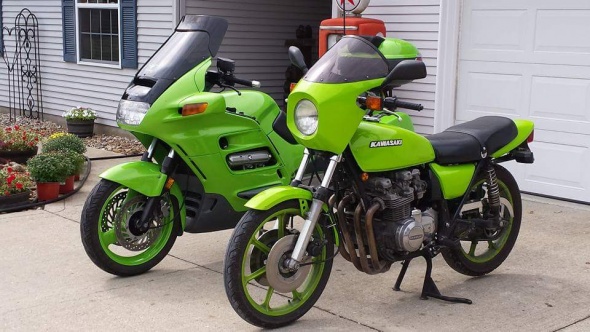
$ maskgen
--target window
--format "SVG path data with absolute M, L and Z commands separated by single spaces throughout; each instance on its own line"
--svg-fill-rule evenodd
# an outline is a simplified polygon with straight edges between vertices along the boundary
M 137 68 L 137 13 L 136 6 L 137 0 L 62 0 L 64 61 L 83 64 L 105 65 L 126 68 Z
M 119 65 L 119 5 L 118 0 L 77 0 L 78 59 L 81 61 L 100 62 L 101 63 Z

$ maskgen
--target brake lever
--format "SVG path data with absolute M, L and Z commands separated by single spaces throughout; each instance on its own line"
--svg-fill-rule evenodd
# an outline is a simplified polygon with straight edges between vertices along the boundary
M 224 89 L 228 88 L 234 91 L 239 95 L 237 96 L 241 96 L 241 92 L 236 88 L 233 86 L 220 83 L 219 82 L 219 86 L 223 88 Z

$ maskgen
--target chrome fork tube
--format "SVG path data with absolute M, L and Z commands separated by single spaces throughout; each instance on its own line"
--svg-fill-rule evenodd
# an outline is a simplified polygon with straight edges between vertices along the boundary
M 294 181 L 296 181 L 301 182 L 303 178 L 306 167 L 310 157 L 310 155 L 309 151 L 306 147 L 304 150 L 304 155 L 301 162 L 295 177 Z
M 306 217 L 305 221 L 294 248 L 290 259 L 286 259 L 286 267 L 293 270 L 298 268 L 308 245 L 321 212 L 323 206 L 326 202 L 314 198 Z M 338 164 L 341 160 L 341 155 L 335 155 L 330 158 L 330 162 L 320 186 L 322 188 L 328 188 Z

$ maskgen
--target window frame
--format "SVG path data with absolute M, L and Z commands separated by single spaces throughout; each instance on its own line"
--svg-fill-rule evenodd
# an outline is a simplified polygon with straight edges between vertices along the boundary
M 122 40 L 121 36 L 122 32 L 121 11 L 121 0 L 119 0 L 116 4 L 108 3 L 78 3 L 78 0 L 74 0 L 75 7 L 74 12 L 76 36 L 76 63 L 80 65 L 84 65 L 98 67 L 109 68 L 122 69 L 122 49 L 121 44 Z M 116 9 L 117 11 L 118 41 L 119 45 L 118 49 L 119 55 L 117 64 L 105 63 L 107 62 L 81 60 L 80 53 L 81 43 L 80 38 L 79 9 Z

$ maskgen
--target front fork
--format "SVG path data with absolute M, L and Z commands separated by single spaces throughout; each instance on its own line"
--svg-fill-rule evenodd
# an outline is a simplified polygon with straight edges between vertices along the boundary
M 324 204 L 327 204 L 329 197 L 329 186 L 338 164 L 342 159 L 342 155 L 335 155 L 330 158 L 330 162 L 325 173 L 319 188 L 314 194 L 313 200 L 308 212 L 303 226 L 292 253 L 291 257 L 285 260 L 285 264 L 288 269 L 293 270 L 299 269 L 303 256 L 308 245 L 320 215 L 323 209 Z M 293 183 L 301 183 L 310 155 L 308 150 L 305 148 L 304 156 Z
M 144 233 L 148 231 L 150 226 L 150 221 L 152 220 L 154 213 L 160 206 L 161 195 L 154 197 L 149 197 L 146 202 L 144 209 L 136 227 L 139 232 Z M 172 148 L 168 155 L 164 159 L 162 163 L 161 172 L 168 177 L 171 175 L 174 170 L 174 162 L 175 152 Z M 152 159 L 158 140 L 157 138 L 154 138 L 148 149 L 142 157 L 142 161 L 148 162 Z M 167 181 L 162 193 L 170 188 Z

